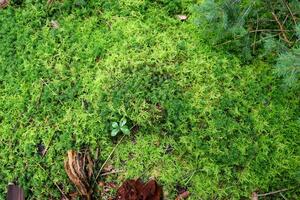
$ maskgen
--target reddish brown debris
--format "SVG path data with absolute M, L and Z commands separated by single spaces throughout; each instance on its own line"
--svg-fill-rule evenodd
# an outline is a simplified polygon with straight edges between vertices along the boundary
M 25 200 L 24 195 L 22 188 L 13 184 L 10 184 L 8 185 L 7 200 Z
M 9 0 L 0 0 L 0 9 L 2 8 L 6 8 L 4 7 L 8 6 L 9 2 Z
M 190 194 L 189 191 L 185 191 L 183 192 L 177 196 L 178 197 L 174 200 L 180 200 L 188 198 Z
M 158 185 L 156 181 L 155 180 L 151 180 L 145 184 L 139 179 L 135 180 L 129 180 L 125 181 L 122 185 L 117 191 L 117 195 L 115 199 L 116 200 L 162 200 L 163 198 L 162 193 L 163 195 L 162 187 Z

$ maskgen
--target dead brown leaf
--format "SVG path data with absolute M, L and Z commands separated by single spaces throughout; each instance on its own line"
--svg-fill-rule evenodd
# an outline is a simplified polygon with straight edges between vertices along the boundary
M 251 200 L 258 200 L 258 194 L 255 192 L 253 192 L 252 195 Z
M 109 165 L 104 166 L 103 170 L 102 171 L 103 173 L 110 172 L 114 169 L 112 165 L 109 164 Z
M 50 24 L 53 29 L 58 29 L 60 26 L 58 22 L 59 21 L 53 20 L 51 20 Z
M 122 185 L 117 191 L 117 195 L 115 199 L 116 200 L 160 200 L 163 198 L 162 193 L 163 195 L 162 187 L 158 185 L 156 181 L 155 180 L 151 180 L 145 184 L 139 179 L 135 180 L 129 180 L 125 181 Z
M 0 0 L 0 9 L 2 8 L 6 8 L 4 7 L 8 6 L 9 2 L 9 0 Z
M 178 19 L 182 21 L 184 21 L 188 19 L 188 16 L 184 15 L 177 15 Z
M 105 182 L 102 181 L 101 180 L 98 184 L 99 187 L 103 188 L 105 186 Z
M 178 197 L 174 200 L 180 200 L 188 198 L 190 194 L 189 191 L 185 191 L 183 192 L 177 196 Z

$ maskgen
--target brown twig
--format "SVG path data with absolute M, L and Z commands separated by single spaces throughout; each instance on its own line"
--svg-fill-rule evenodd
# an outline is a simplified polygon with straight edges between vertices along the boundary
M 284 19 L 282 24 L 284 25 L 286 22 L 289 16 L 289 14 L 287 14 L 285 18 L 286 19 Z
M 113 170 L 110 172 L 102 173 L 101 176 L 106 176 L 112 174 L 121 173 L 125 171 L 123 170 Z
M 58 189 L 66 200 L 69 200 L 69 198 L 67 198 L 67 197 L 62 190 L 57 184 L 55 181 L 54 184 Z
M 243 37 L 244 36 L 237 36 L 237 37 L 231 40 L 226 41 L 222 43 L 216 44 L 215 43 L 214 47 L 220 46 L 231 43 L 232 42 Z
M 274 12 L 272 12 L 272 14 L 278 25 L 281 31 L 281 33 L 285 42 L 287 42 L 288 44 L 292 44 L 291 43 L 286 35 L 284 31 L 284 27 L 283 26 Z
M 288 4 L 289 3 L 284 0 L 282 0 L 285 5 L 289 11 L 290 14 L 292 18 L 295 25 L 297 25 L 297 22 L 295 16 L 294 17 L 293 13 L 290 8 Z
M 261 197 L 271 195 L 283 192 L 289 190 L 287 189 L 282 189 L 280 190 L 279 190 L 267 193 L 261 194 L 256 195 L 259 197 Z
M 249 33 L 262 32 L 293 32 L 293 30 L 286 30 L 272 29 L 260 29 L 256 30 L 250 30 Z
M 260 43 L 267 39 L 274 37 L 276 37 L 276 35 L 272 35 L 270 36 L 264 37 L 261 39 L 257 41 L 256 42 L 256 43 Z M 253 44 L 250 45 L 253 46 Z

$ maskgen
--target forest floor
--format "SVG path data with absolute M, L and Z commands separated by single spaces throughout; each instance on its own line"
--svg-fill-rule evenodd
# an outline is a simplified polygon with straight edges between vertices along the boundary
M 273 194 L 273 198 L 297 199 L 300 195 L 299 182 L 300 178 L 299 137 L 300 123 L 299 92 L 284 88 L 273 73 L 273 67 L 259 60 L 249 65 L 242 65 L 238 59 L 221 51 L 214 50 L 206 42 L 200 29 L 195 22 L 193 6 L 198 1 L 134 0 L 91 1 L 77 0 L 56 1 L 49 6 L 42 1 L 17 1 L 0 12 L 0 193 L 4 194 L 8 183 L 14 181 L 22 186 L 28 199 L 60 199 L 62 194 L 58 187 L 66 194 L 75 191 L 64 170 L 64 160 L 69 149 L 80 151 L 88 148 L 97 162 L 95 166 L 97 172 L 108 157 L 107 165 L 119 172 L 98 178 L 97 182 L 104 181 L 119 185 L 128 178 L 155 179 L 163 186 L 165 199 L 174 199 L 180 190 L 187 190 L 191 193 L 189 199 L 246 199 L 251 197 L 252 192 L 264 193 L 287 188 L 282 194 Z M 115 137 L 111 136 L 112 124 L 126 118 L 130 133 L 116 146 L 122 136 L 121 132 Z M 178 15 L 183 15 L 189 18 L 180 20 Z M 108 192 L 114 195 L 115 189 Z

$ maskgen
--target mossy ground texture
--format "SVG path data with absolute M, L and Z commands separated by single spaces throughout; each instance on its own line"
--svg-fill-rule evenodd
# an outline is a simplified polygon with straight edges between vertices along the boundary
M 290 200 L 300 198 L 300 91 L 283 87 L 280 80 L 273 74 L 273 67 L 261 61 L 248 65 L 241 65 L 238 59 L 221 52 L 217 52 L 207 45 L 200 28 L 195 25 L 193 18 L 193 6 L 200 2 L 189 0 L 182 1 L 150 0 L 75 1 L 67 0 L 48 5 L 43 1 L 25 0 L 15 2 L 0 12 L 0 187 L 1 199 L 5 198 L 6 184 L 16 180 L 24 189 L 28 199 L 59 199 L 61 195 L 55 184 L 61 187 L 67 193 L 74 190 L 64 170 L 63 163 L 67 150 L 90 148 L 93 154 L 99 149 L 101 164 L 107 158 L 122 135 L 115 138 L 110 137 L 111 123 L 126 118 L 132 130 L 131 136 L 126 136 L 116 149 L 109 163 L 124 172 L 107 177 L 118 185 L 128 178 L 141 178 L 146 180 L 154 176 L 163 187 L 166 199 L 174 199 L 177 194 L 176 188 L 185 187 L 191 194 L 189 199 L 248 199 L 253 191 L 261 193 L 287 188 L 283 195 Z M 47 147 L 47 153 L 42 157 L 37 150 L 40 145 Z M 179 21 L 177 14 L 189 15 L 188 21 Z M 277 199 L 283 198 L 278 194 L 271 197 Z

